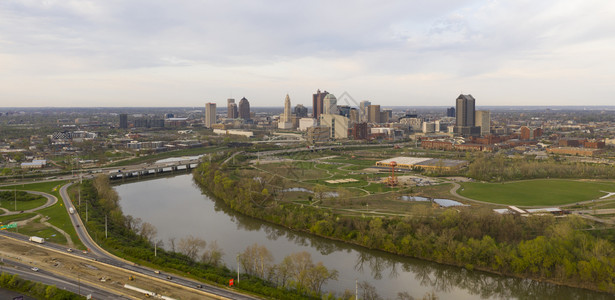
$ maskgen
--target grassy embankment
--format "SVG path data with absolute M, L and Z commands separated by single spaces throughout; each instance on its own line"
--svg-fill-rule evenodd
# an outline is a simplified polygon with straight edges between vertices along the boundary
M 59 228 L 69 234 L 76 247 L 82 249 L 86 249 L 80 241 L 73 227 L 66 209 L 59 194 L 59 190 L 61 186 L 67 183 L 66 181 L 54 181 L 3 187 L 8 190 L 15 188 L 18 190 L 25 190 L 45 192 L 58 198 L 58 202 L 52 206 L 38 211 L 31 214 L 20 214 L 2 217 L 3 222 L 8 223 L 25 219 L 24 215 L 31 217 L 38 213 L 48 218 L 47 222 Z M 25 235 L 36 235 L 47 239 L 48 241 L 60 244 L 67 244 L 66 238 L 54 229 L 43 225 L 36 221 L 18 229 L 18 232 Z

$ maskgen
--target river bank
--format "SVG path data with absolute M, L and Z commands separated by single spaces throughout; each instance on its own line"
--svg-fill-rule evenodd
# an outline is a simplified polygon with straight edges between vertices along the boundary
M 218 165 L 203 163 L 194 173 L 195 181 L 215 197 L 225 202 L 231 209 L 249 216 L 299 231 L 372 249 L 376 249 L 402 256 L 414 257 L 445 264 L 464 267 L 468 270 L 477 270 L 569 286 L 602 291 L 613 291 L 613 278 L 607 275 L 614 265 L 608 254 L 614 249 L 609 242 L 576 230 L 578 220 L 556 222 L 551 218 L 537 218 L 538 224 L 497 216 L 448 213 L 441 220 L 388 218 L 351 218 L 338 216 L 329 211 L 287 203 L 266 202 L 256 194 L 259 187 L 247 180 L 233 180 Z M 575 243 L 580 239 L 594 245 L 606 245 L 605 252 L 599 254 L 599 258 L 591 257 L 591 247 L 578 248 Z M 459 226 L 476 231 L 472 234 L 461 234 L 454 229 Z M 545 245 L 551 245 L 563 254 L 558 258 L 556 252 L 547 250 Z M 526 234 L 531 230 L 541 230 L 534 236 Z M 520 231 L 514 236 L 509 236 L 511 231 Z

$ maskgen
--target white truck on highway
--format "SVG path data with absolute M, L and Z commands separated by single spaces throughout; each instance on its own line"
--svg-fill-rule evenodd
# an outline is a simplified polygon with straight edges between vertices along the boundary
M 34 242 L 41 244 L 45 243 L 45 239 L 40 237 L 35 236 L 31 236 L 29 239 L 29 241 Z
M 74 214 L 75 211 L 73 207 L 70 207 L 69 209 L 69 213 L 72 214 Z

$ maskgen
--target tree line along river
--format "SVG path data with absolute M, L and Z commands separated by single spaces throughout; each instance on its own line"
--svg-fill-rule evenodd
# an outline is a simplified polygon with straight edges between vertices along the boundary
M 561 286 L 525 279 L 502 276 L 403 257 L 309 235 L 247 217 L 232 211 L 221 202 L 207 196 L 194 183 L 190 174 L 126 183 L 115 187 L 120 199 L 120 204 L 125 215 L 131 215 L 156 226 L 158 233 L 155 239 L 163 240 L 166 250 L 170 248 L 169 237 L 178 239 L 190 235 L 211 242 L 215 240 L 224 251 L 223 262 L 231 269 L 237 269 L 236 256 L 254 243 L 266 246 L 278 264 L 286 255 L 303 251 L 310 253 L 314 262 L 322 261 L 327 268 L 338 270 L 338 279 L 326 283 L 323 290 L 340 294 L 347 290 L 354 291 L 356 282 L 367 282 L 376 288 L 378 294 L 384 298 L 395 299 L 400 292 L 406 292 L 415 298 L 422 298 L 426 293 L 433 292 L 441 299 L 610 299 L 610 295 L 577 288 Z

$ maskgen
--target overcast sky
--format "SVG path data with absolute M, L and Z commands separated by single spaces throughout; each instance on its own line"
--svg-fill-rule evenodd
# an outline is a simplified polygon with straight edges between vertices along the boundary
M 377 1 L 256 1 L 142 0 L 58 1 L 0 0 L 0 107 L 25 106 L 202 106 L 209 101 L 225 107 L 227 98 L 248 98 L 252 106 L 282 106 L 286 93 L 290 95 L 292 103 L 311 106 L 311 96 L 317 89 L 326 90 L 339 97 L 345 92 L 356 101 L 367 100 L 386 106 L 454 105 L 455 98 L 461 93 L 474 95 L 479 105 L 615 105 L 615 1 L 603 0 L 478 1 L 464 0 Z

